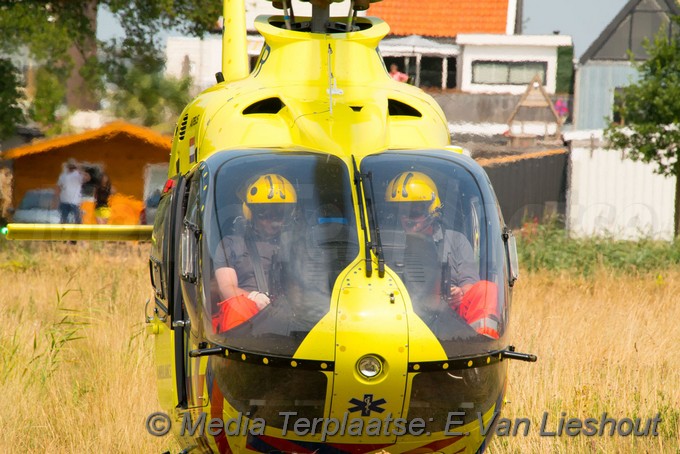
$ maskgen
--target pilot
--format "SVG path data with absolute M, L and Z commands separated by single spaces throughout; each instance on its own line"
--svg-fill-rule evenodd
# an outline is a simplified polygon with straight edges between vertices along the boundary
M 224 332 L 242 323 L 269 305 L 271 301 L 268 293 L 269 277 L 273 258 L 280 248 L 280 239 L 282 231 L 292 218 L 297 201 L 297 194 L 292 184 L 281 175 L 271 173 L 261 175 L 248 185 L 243 200 L 242 212 L 247 224 L 243 233 L 225 237 L 219 244 L 214 257 L 215 276 L 220 294 L 223 300 L 219 305 L 219 312 L 213 319 L 213 327 L 216 332 Z
M 442 206 L 435 183 L 431 178 L 422 172 L 408 171 L 399 174 L 389 182 L 385 196 L 386 202 L 399 204 L 398 215 L 400 225 L 407 234 L 418 234 L 431 238 L 435 244 L 442 263 L 448 263 L 450 271 L 450 289 L 446 299 L 450 307 L 472 327 L 479 333 L 495 339 L 499 338 L 498 327 L 499 316 L 497 303 L 498 291 L 496 284 L 480 279 L 472 248 L 466 237 L 459 232 L 444 228 L 441 222 Z

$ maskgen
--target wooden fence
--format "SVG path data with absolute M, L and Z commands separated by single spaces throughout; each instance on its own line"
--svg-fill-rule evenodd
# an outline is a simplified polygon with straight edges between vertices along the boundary
M 522 226 L 524 222 L 537 220 L 541 221 L 550 216 L 557 216 L 563 220 L 566 214 L 567 170 L 568 152 L 564 149 L 558 149 L 499 158 L 481 159 L 477 162 L 483 166 L 493 186 L 506 223 L 511 228 L 516 229 Z

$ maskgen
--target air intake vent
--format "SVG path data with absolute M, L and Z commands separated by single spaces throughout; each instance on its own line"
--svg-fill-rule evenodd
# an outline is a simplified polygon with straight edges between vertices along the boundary
M 179 126 L 178 133 L 178 137 L 180 141 L 184 140 L 184 139 L 186 132 L 188 121 L 188 114 L 186 114 L 182 119 L 182 120 Z
M 260 114 L 276 114 L 286 105 L 277 97 L 273 97 L 258 101 L 252 104 L 243 110 L 243 115 Z
M 392 99 L 388 99 L 388 111 L 390 116 L 403 116 L 422 117 L 421 112 L 409 105 L 399 101 Z

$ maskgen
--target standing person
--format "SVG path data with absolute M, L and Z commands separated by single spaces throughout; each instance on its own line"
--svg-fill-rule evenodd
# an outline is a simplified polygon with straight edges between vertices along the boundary
M 398 65 L 394 63 L 390 64 L 390 69 L 389 73 L 391 77 L 395 80 L 399 82 L 406 82 L 409 80 L 409 76 L 406 74 L 400 71 Z
M 82 171 L 74 159 L 70 158 L 65 164 L 63 170 L 58 179 L 55 194 L 59 201 L 60 221 L 62 224 L 69 223 L 69 219 L 74 219 L 71 223 L 82 224 L 82 215 L 81 211 L 82 189 L 83 184 L 90 180 L 90 176 L 86 172 Z
M 270 304 L 271 300 L 267 290 L 274 256 L 280 248 L 280 237 L 286 224 L 292 219 L 297 200 L 297 194 L 292 184 L 283 176 L 276 174 L 263 174 L 248 185 L 243 202 L 243 214 L 246 221 L 244 233 L 226 236 L 218 246 L 214 258 L 215 276 L 220 294 L 224 300 L 220 304 L 220 313 L 212 320 L 216 332 L 224 332 L 242 323 Z
M 109 176 L 105 173 L 103 173 L 98 184 L 95 189 L 94 195 L 95 201 L 95 215 L 97 224 L 107 224 L 110 217 L 111 211 L 109 205 L 109 198 L 113 191 Z
M 497 306 L 498 296 L 498 289 L 495 283 L 480 279 L 478 267 L 474 259 L 473 249 L 467 239 L 462 233 L 444 228 L 440 219 L 442 212 L 442 206 L 435 183 L 431 178 L 422 172 L 408 171 L 399 174 L 389 182 L 385 196 L 386 202 L 400 204 L 399 219 L 401 226 L 407 234 L 418 234 L 431 239 L 435 245 L 442 263 L 446 263 L 450 273 L 449 294 L 445 296 L 449 307 L 457 313 L 473 328 L 479 333 L 495 339 L 499 339 L 498 326 L 499 315 Z

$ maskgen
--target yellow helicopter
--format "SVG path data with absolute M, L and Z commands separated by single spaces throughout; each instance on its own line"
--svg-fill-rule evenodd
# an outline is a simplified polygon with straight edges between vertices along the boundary
M 216 75 L 217 83 L 186 106 L 175 128 L 168 176 L 152 231 L 138 226 L 32 226 L 9 224 L 8 239 L 151 239 L 150 272 L 155 299 L 147 307 L 148 330 L 155 338 L 159 399 L 183 452 L 370 453 L 472 453 L 485 451 L 503 402 L 508 359 L 535 361 L 534 355 L 518 353 L 508 343 L 511 290 L 519 272 L 514 237 L 504 224 L 494 193 L 483 169 L 451 143 L 444 113 L 432 98 L 417 88 L 390 78 L 377 47 L 390 28 L 380 19 L 357 15 L 369 8 L 369 0 L 352 0 L 346 17 L 330 17 L 330 4 L 344 0 L 312 0 L 312 17 L 296 17 L 290 0 L 273 1 L 283 15 L 257 17 L 255 26 L 266 42 L 251 72 L 246 53 L 245 1 L 224 0 L 223 70 Z

